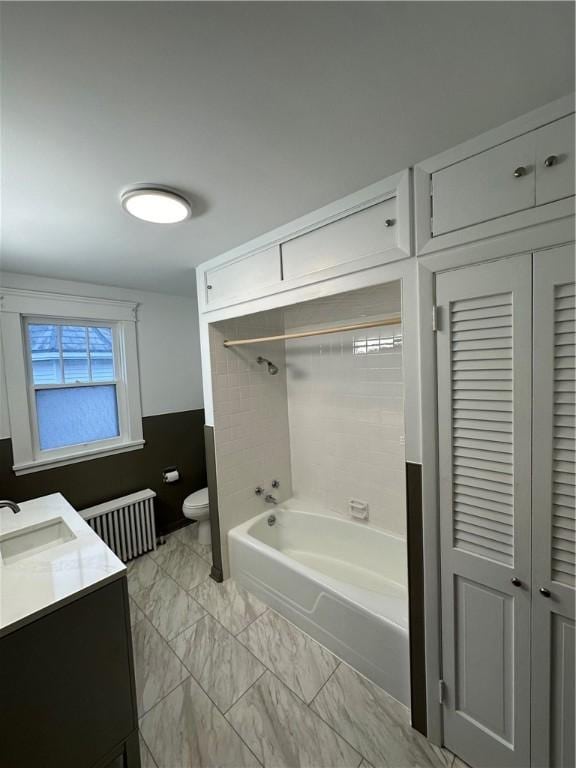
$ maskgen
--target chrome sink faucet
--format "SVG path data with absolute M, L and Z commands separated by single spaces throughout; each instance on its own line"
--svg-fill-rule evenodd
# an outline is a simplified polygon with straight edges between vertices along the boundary
M 14 502 L 7 500 L 0 500 L 0 508 L 5 507 L 7 507 L 11 509 L 13 513 L 17 513 L 21 511 L 19 505 Z

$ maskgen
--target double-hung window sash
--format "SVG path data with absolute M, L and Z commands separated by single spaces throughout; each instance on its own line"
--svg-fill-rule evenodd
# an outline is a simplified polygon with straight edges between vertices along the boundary
M 27 318 L 25 325 L 26 344 L 28 353 L 28 372 L 30 407 L 35 447 L 38 453 L 53 452 L 67 448 L 95 443 L 101 445 L 112 444 L 120 439 L 122 430 L 117 374 L 119 367 L 117 332 L 114 324 L 62 321 L 51 319 Z

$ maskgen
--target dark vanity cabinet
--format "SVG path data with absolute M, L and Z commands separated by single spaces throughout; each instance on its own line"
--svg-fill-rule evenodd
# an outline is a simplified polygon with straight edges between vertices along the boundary
M 0 767 L 8 768 L 140 768 L 137 714 L 127 584 L 124 575 L 15 630 L 0 638 Z

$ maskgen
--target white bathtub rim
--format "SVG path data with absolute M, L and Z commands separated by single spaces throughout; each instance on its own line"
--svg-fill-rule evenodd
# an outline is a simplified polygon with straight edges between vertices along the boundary
M 351 519 L 344 516 L 305 508 L 305 503 L 293 498 L 291 498 L 256 514 L 248 520 L 235 526 L 229 531 L 229 535 L 235 531 L 244 532 L 248 533 L 250 528 L 262 519 L 278 512 L 296 513 L 305 516 L 319 518 L 326 521 L 335 522 L 352 526 L 363 530 L 366 529 L 375 533 L 383 535 L 406 545 L 407 541 L 406 536 L 390 530 L 379 527 L 367 521 Z

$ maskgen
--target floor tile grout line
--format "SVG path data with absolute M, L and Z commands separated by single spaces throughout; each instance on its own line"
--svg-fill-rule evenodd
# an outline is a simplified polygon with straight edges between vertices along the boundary
M 318 693 L 309 705 L 311 711 L 319 717 L 327 726 L 350 746 L 356 752 L 361 755 L 362 758 L 369 766 L 373 766 L 373 764 L 368 756 L 357 746 L 353 744 L 344 736 L 329 722 L 322 716 L 323 715 L 311 706 L 320 692 L 320 690 Z M 339 667 L 342 665 L 349 667 L 354 673 L 365 679 L 370 683 L 374 684 L 367 678 L 345 662 L 341 660 Z M 445 768 L 453 768 L 453 763 L 452 763 Z M 337 670 L 332 673 L 331 677 L 334 675 Z M 412 727 L 409 722 L 407 726 Z M 443 746 L 438 749 L 445 749 Z M 427 742 L 431 744 L 424 736 Z M 383 692 L 388 696 L 386 691 Z
M 149 617 L 145 616 L 141 621 L 147 621 L 152 629 L 178 660 L 180 662 L 187 674 L 183 680 L 178 683 L 158 700 L 151 707 L 141 714 L 138 712 L 138 721 L 149 712 L 161 701 L 190 676 L 192 676 L 188 669 L 183 663 L 178 656 L 170 646 L 169 643 L 161 634 L 148 618 Z
M 314 695 L 310 703 L 306 702 L 299 693 L 295 691 L 284 681 L 280 677 L 264 660 L 259 657 L 240 639 L 240 635 L 245 631 L 241 630 L 235 637 L 245 648 L 279 680 L 303 702 L 306 706 L 310 706 L 324 687 L 340 666 L 344 662 L 327 648 L 316 640 L 304 632 L 296 625 L 286 620 L 294 628 L 303 635 L 321 648 L 328 654 L 336 660 L 336 667 L 330 673 L 327 678 Z M 269 607 L 267 610 L 251 622 L 245 629 L 252 625 L 269 611 L 275 613 L 283 619 L 284 617 Z
M 338 670 L 342 663 L 339 659 L 338 662 L 334 670 L 330 673 L 328 677 L 325 681 L 320 687 L 307 706 L 312 707 L 312 705 L 318 696 L 321 692 L 326 686 L 333 676 Z
M 235 638 L 238 638 L 239 635 L 246 630 L 269 611 L 272 610 L 269 606 L 266 606 L 264 611 L 259 614 L 253 619 L 245 626 L 236 633 L 234 635 Z
M 220 619 L 201 603 L 191 594 L 192 590 L 189 593 L 192 598 L 213 618 L 217 621 L 235 638 L 237 638 L 239 634 L 249 627 L 269 610 L 270 610 L 269 606 L 265 605 L 265 609 L 246 625 L 236 632 L 234 632 L 225 626 Z M 191 589 L 196 589 L 211 579 L 210 575 L 209 577 L 199 584 Z M 225 581 L 234 581 L 232 578 Z M 213 583 L 217 584 L 219 583 L 215 582 Z
M 202 604 L 193 597 L 189 591 L 180 586 L 176 580 L 167 573 L 160 565 L 156 564 L 159 569 L 163 572 L 166 577 L 175 583 L 178 588 L 185 592 L 185 593 L 203 612 L 204 610 L 204 616 L 207 612 L 207 611 Z M 138 601 L 134 600 L 135 603 L 149 621 L 154 626 L 151 621 L 146 612 L 137 602 Z M 202 616 L 200 617 L 179 632 L 174 637 L 194 625 Z M 138 593 L 150 588 L 157 581 L 155 579 L 150 586 L 150 587 L 146 587 L 130 596 L 134 599 L 134 594 L 138 594 Z M 167 642 L 170 641 L 166 638 L 162 638 Z M 192 588 L 194 589 L 201 584 L 199 584 Z
M 180 685 L 182 685 L 190 676 L 194 680 L 216 708 L 219 713 L 229 722 L 227 715 L 230 711 L 254 686 L 263 677 L 267 671 L 302 703 L 306 707 L 315 715 L 352 749 L 362 757 L 356 768 L 359 768 L 363 758 L 368 762 L 368 758 L 366 757 L 316 711 L 311 706 L 321 691 L 344 662 L 337 657 L 320 643 L 313 638 L 309 638 L 339 661 L 337 665 L 315 695 L 309 704 L 298 694 L 294 691 L 264 662 L 251 652 L 238 637 L 238 636 L 268 611 L 271 610 L 270 606 L 266 606 L 264 611 L 257 616 L 244 627 L 235 634 L 231 632 L 214 616 L 186 590 L 183 590 L 206 612 L 194 622 L 169 640 L 163 637 L 160 632 L 156 629 L 142 608 L 145 617 L 160 637 L 178 659 L 188 673 L 187 677 L 168 693 L 156 702 L 145 714 L 147 714 L 153 709 Z M 198 681 L 175 651 L 170 644 L 174 639 L 184 632 L 192 628 L 196 623 L 207 616 L 205 615 L 210 615 L 227 632 L 254 656 L 257 661 L 263 665 L 264 669 L 262 673 L 225 712 L 220 709 Z M 254 756 L 257 761 L 260 762 L 256 756 L 237 731 L 233 728 L 234 731 Z M 166 573 L 162 567 L 158 566 L 171 580 L 178 584 L 170 575 Z M 292 625 L 299 631 L 302 631 L 296 625 Z
M 187 681 L 191 676 L 191 674 L 183 664 L 183 666 L 187 673 L 187 675 L 166 693 L 161 696 L 157 701 L 144 712 L 142 714 L 138 714 L 138 719 L 139 727 L 140 729 L 140 722 L 154 709 L 181 685 Z
M 150 747 L 146 741 L 142 732 L 141 731 L 139 724 L 138 727 L 138 733 L 139 737 L 144 743 L 153 761 L 154 765 L 155 768 L 158 768 L 158 764 L 152 751 Z
M 238 704 L 241 700 L 258 682 L 266 673 L 270 671 L 265 665 L 261 665 L 263 666 L 263 670 L 258 676 L 242 694 L 236 698 L 230 706 L 224 711 L 220 710 L 225 718 L 232 708 Z
M 191 546 L 179 538 L 176 538 L 175 540 L 177 548 L 182 547 L 193 555 L 194 558 L 201 561 L 205 564 L 211 565 L 208 560 L 201 555 Z M 166 544 L 165 544 L 158 548 L 153 552 L 161 554 Z M 156 561 L 155 557 L 151 554 L 150 556 Z
M 221 628 L 229 634 L 232 639 L 240 644 L 242 648 L 248 652 L 265 670 L 270 668 L 260 659 L 246 646 L 239 640 L 237 635 L 235 635 L 228 629 L 215 617 L 210 614 L 207 614 L 217 623 L 219 624 Z M 242 632 L 243 630 L 239 631 Z
M 154 625 L 147 614 L 134 599 L 134 603 L 142 613 L 142 617 L 135 623 L 134 627 L 143 620 L 147 620 L 161 640 L 170 650 L 182 665 L 187 674 L 185 678 L 150 707 L 146 712 L 139 716 L 139 720 L 146 716 L 177 688 L 191 678 L 196 683 L 219 713 L 223 716 L 229 725 L 260 765 L 260 761 L 250 747 L 229 721 L 227 715 L 258 682 L 268 672 L 283 686 L 291 693 L 334 733 L 354 750 L 360 757 L 360 764 L 368 759 L 357 747 L 352 744 L 315 710 L 312 706 L 318 697 L 344 662 L 323 645 L 303 631 L 287 619 L 288 623 L 336 659 L 337 665 L 317 691 L 310 703 L 303 700 L 299 694 L 294 691 L 261 659 L 252 652 L 250 648 L 243 643 L 239 636 L 269 611 L 276 612 L 268 606 L 246 625 L 235 633 L 231 631 L 215 616 L 191 595 L 190 591 L 180 586 L 176 580 L 160 565 L 155 563 L 160 572 L 170 579 L 196 603 L 204 613 L 190 625 L 184 628 L 170 639 L 165 638 Z M 236 700 L 231 703 L 226 710 L 221 709 L 187 666 L 171 645 L 178 636 L 191 629 L 200 621 L 208 617 L 215 621 L 230 638 L 237 641 L 264 669 L 261 673 Z M 453 768 L 455 761 L 455 757 L 452 753 L 452 760 L 448 768 Z M 192 588 L 195 589 L 207 581 L 209 577 Z M 150 586 L 159 578 L 157 576 Z
M 169 641 L 166 640 L 160 636 L 180 661 L 185 668 L 203 690 L 224 717 L 227 713 L 262 676 L 268 671 L 273 671 L 246 646 L 216 617 L 207 611 L 204 615 Z M 172 646 L 172 644 L 178 637 L 191 629 L 206 618 L 211 618 L 229 636 L 231 640 L 237 642 L 259 665 L 263 667 L 263 671 L 258 676 L 249 686 L 226 710 L 222 710 L 216 702 L 214 702 L 210 695 L 204 688 L 200 682 Z
M 226 717 L 225 715 L 202 685 L 193 674 L 189 671 L 187 667 L 183 664 L 189 673 L 188 676 L 157 702 L 146 712 L 146 716 L 159 704 L 179 687 L 185 683 L 191 678 L 198 686 L 205 695 L 216 710 L 222 717 L 254 757 L 260 766 L 262 764 L 249 746 Z M 265 669 L 263 672 L 258 679 L 269 670 Z M 238 699 L 237 702 L 245 694 L 243 693 Z M 251 688 L 257 681 L 256 681 L 249 687 Z
M 264 673 L 246 690 L 230 708 L 225 715 L 229 722 L 228 715 L 233 706 L 236 706 L 267 672 L 273 677 L 290 693 L 295 696 L 302 705 L 310 710 L 311 714 L 316 717 L 325 725 L 337 736 L 349 746 L 356 754 L 360 756 L 360 760 L 355 768 L 359 768 L 363 760 L 369 761 L 359 749 L 353 745 L 329 723 L 314 710 L 296 693 L 282 680 L 278 676 L 273 670 L 266 668 Z
M 152 558 L 157 566 L 164 574 L 170 578 L 182 589 L 189 594 L 191 590 L 202 584 L 209 578 L 210 578 L 209 574 L 199 582 L 191 587 L 185 587 L 180 584 L 166 569 L 153 558 Z M 199 560 L 204 564 L 208 563 L 188 547 L 184 547 L 189 550 L 190 550 L 195 558 Z
M 227 716 L 230 711 L 258 682 L 264 675 L 268 672 L 283 686 L 291 693 L 336 735 L 346 743 L 360 758 L 357 768 L 359 767 L 363 760 L 368 762 L 368 758 L 355 746 L 351 743 L 317 712 L 311 706 L 341 665 L 345 663 L 333 654 L 338 663 L 336 667 L 319 689 L 309 704 L 294 691 L 263 661 L 256 656 L 237 636 L 272 608 L 267 607 L 266 609 L 235 635 L 207 610 L 205 609 L 205 614 L 188 627 L 184 628 L 180 634 L 189 630 L 200 621 L 210 616 L 233 640 L 237 640 L 255 659 L 259 663 L 263 666 L 263 671 L 250 685 L 225 711 L 221 709 L 175 651 L 171 644 L 176 639 L 177 635 L 169 641 L 162 636 L 144 613 L 144 616 L 152 626 L 161 639 L 170 649 L 179 660 L 188 673 L 187 677 L 155 703 L 145 714 L 151 711 L 178 687 L 191 677 L 205 694 L 216 709 L 223 716 L 246 747 L 258 762 L 261 763 L 250 747 L 232 725 Z M 313 641 L 329 653 L 331 652 L 312 638 Z M 295 624 L 296 630 L 301 631 Z M 205 608 L 200 603 L 201 608 Z
M 213 562 L 197 552 L 194 548 L 185 541 L 184 542 L 183 538 L 178 537 L 178 541 L 191 550 L 192 550 L 195 555 L 203 560 L 211 566 L 213 565 Z M 178 529 L 171 534 L 170 535 L 176 536 L 177 534 L 191 526 L 184 526 Z
M 161 633 L 159 629 L 153 622 L 144 609 L 138 606 L 144 615 L 144 617 L 152 626 L 159 635 L 164 642 L 170 647 L 169 645 L 172 640 L 180 634 L 193 626 L 201 619 L 206 615 L 206 612 L 202 606 L 199 607 L 204 610 L 204 614 L 200 616 L 196 619 L 190 624 L 184 627 L 180 630 L 174 635 L 170 637 L 166 637 Z

